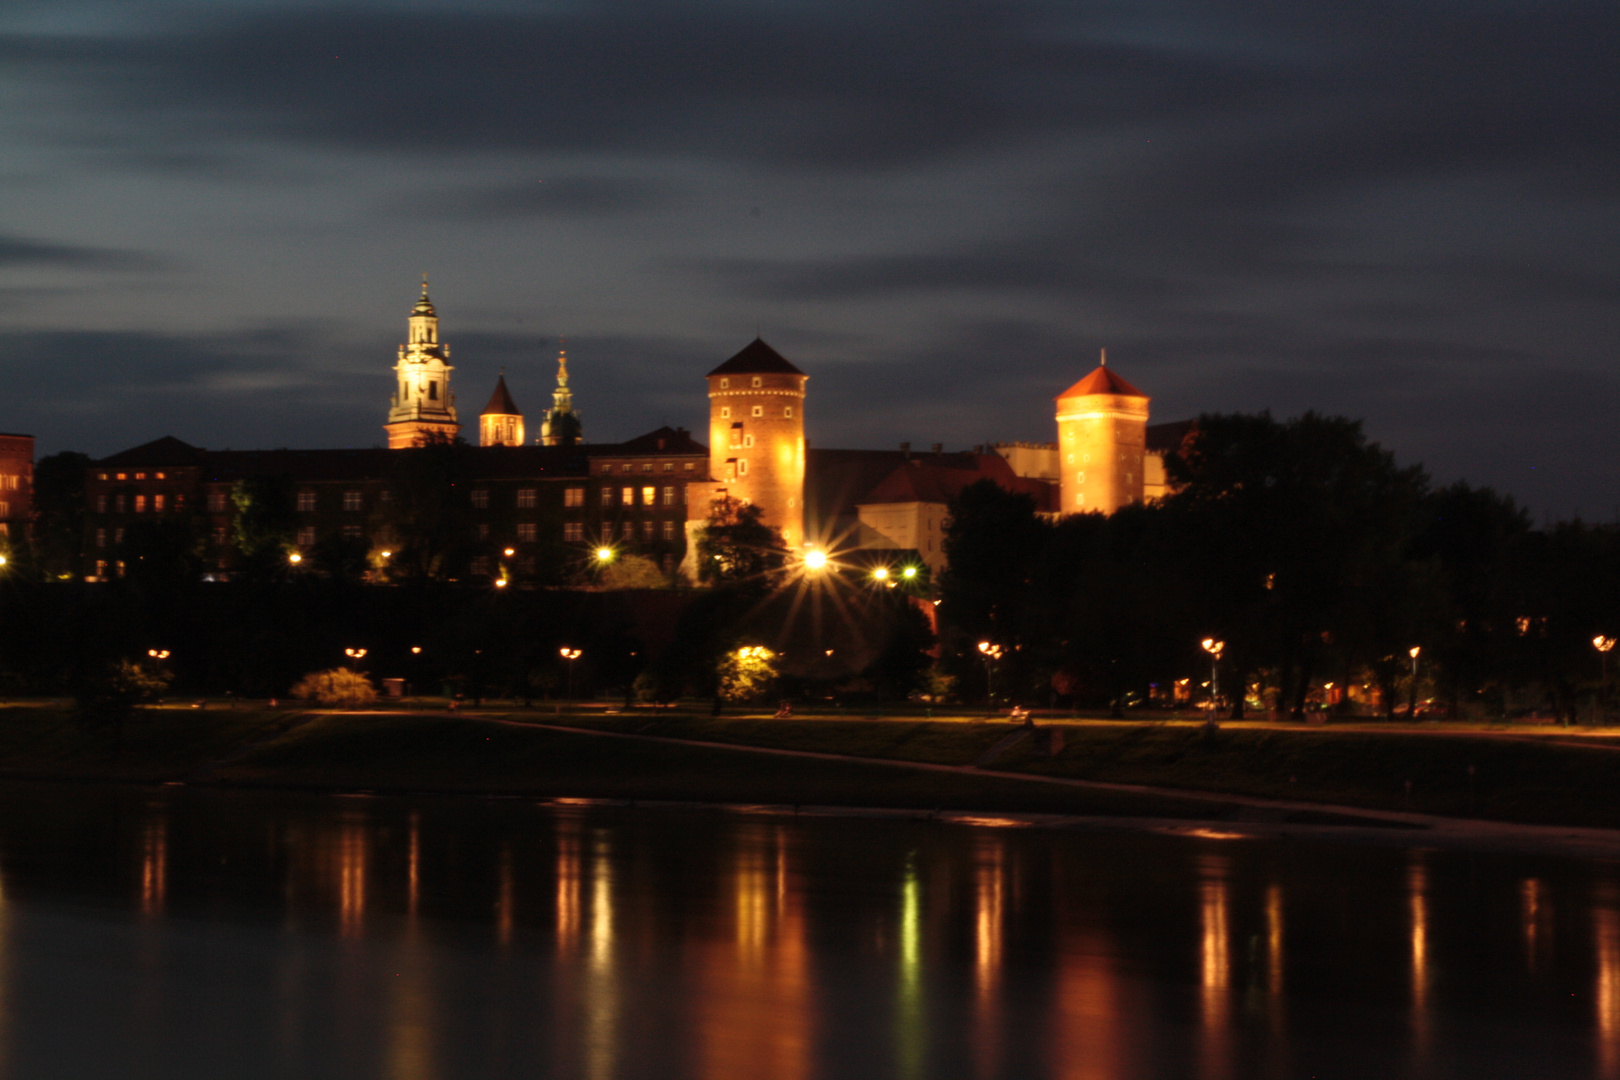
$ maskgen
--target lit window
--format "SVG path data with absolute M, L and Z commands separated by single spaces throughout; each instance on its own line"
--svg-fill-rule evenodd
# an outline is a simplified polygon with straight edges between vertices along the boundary
M 601 505 L 604 507 L 610 507 L 614 505 L 613 500 L 614 489 L 610 487 L 604 486 L 601 490 Z
M 737 466 L 738 475 L 746 475 L 748 471 L 748 463 L 747 459 L 739 459 Z
M 689 461 L 684 463 L 683 467 L 683 471 L 689 472 L 694 471 L 694 463 Z
M 673 472 L 674 468 L 673 462 L 663 462 L 662 471 L 666 473 Z
M 142 472 L 138 472 L 134 475 L 136 480 L 146 480 L 146 473 Z
M 721 419 L 730 419 L 731 413 L 730 407 L 722 407 L 720 411 Z
M 296 508 L 298 512 L 307 513 L 316 511 L 316 493 L 312 490 L 302 490 L 297 493 L 296 502 Z
M 742 445 L 742 435 L 739 429 L 740 425 L 734 425 L 730 435 L 729 449 L 740 449 Z
M 743 448 L 752 448 L 754 445 L 754 436 L 751 434 L 746 434 L 743 438 Z
M 720 385 L 721 389 L 729 389 L 729 378 L 723 376 L 720 381 Z
M 672 542 L 675 538 L 675 522 L 667 520 L 662 523 L 663 540 Z
M 95 546 L 98 548 L 105 548 L 107 545 L 107 533 L 105 528 L 100 528 L 96 530 L 96 537 Z
M 96 565 L 96 578 L 105 578 L 107 570 L 107 564 L 106 560 L 97 560 Z
M 644 521 L 642 527 L 643 539 L 647 542 L 651 542 L 654 538 L 655 523 L 651 521 Z
M 577 522 L 570 522 L 564 524 L 563 538 L 565 542 L 583 542 L 584 538 L 584 528 L 583 523 Z
M 346 512 L 357 512 L 363 510 L 363 504 L 362 493 L 358 491 L 348 491 L 343 493 L 343 510 Z
M 134 497 L 134 512 L 139 513 L 145 512 L 146 507 L 146 496 L 143 494 L 136 494 Z
M 536 489 L 530 488 L 518 489 L 516 500 L 517 507 L 521 509 L 536 507 Z M 573 488 L 568 490 L 568 498 L 574 501 L 567 501 L 565 505 L 576 506 L 583 506 L 584 488 Z
M 760 405 L 752 406 L 751 415 L 756 418 L 762 418 L 764 414 L 764 407 Z
M 791 406 L 784 406 L 784 418 L 792 419 L 794 415 L 794 408 Z
M 650 473 L 654 471 L 654 466 L 651 462 L 642 464 L 642 473 Z
M 634 531 L 634 523 L 629 521 L 625 521 L 622 526 L 622 533 L 623 537 L 626 541 L 633 539 Z
M 650 486 L 642 488 L 642 504 L 646 506 L 651 506 L 655 504 L 657 488 Z
M 113 541 L 115 545 L 121 545 L 124 541 L 125 529 L 120 527 L 114 529 Z
M 487 489 L 479 489 L 471 492 L 471 505 L 477 509 L 487 509 L 489 502 L 489 493 Z
M 585 500 L 585 489 L 581 487 L 573 487 L 565 489 L 565 507 L 583 507 Z M 535 493 L 533 489 L 527 489 L 519 492 L 519 507 L 533 507 L 535 503 L 534 497 Z M 524 495 L 528 495 L 528 502 L 524 501 Z
M 533 543 L 536 539 L 536 532 L 537 526 L 533 523 L 521 523 L 517 525 L 517 540 L 522 543 Z
M 621 502 L 623 506 L 634 506 L 634 501 L 635 489 L 632 487 L 623 487 Z
M 662 505 L 666 506 L 673 506 L 675 503 L 675 492 L 676 490 L 674 486 L 664 486 L 662 496 Z
M 633 465 L 630 463 L 626 463 L 622 465 L 621 472 L 624 474 L 630 474 L 633 470 Z
M 762 378 L 758 376 L 753 376 L 751 384 L 752 388 L 761 388 L 763 384 Z
M 165 495 L 161 493 L 153 495 L 153 508 L 155 512 L 162 512 L 165 508 Z
M 122 481 L 127 479 L 127 473 L 116 473 L 116 480 Z
M 103 481 L 108 480 L 108 474 L 104 472 L 98 474 L 98 478 Z
M 612 463 L 604 463 L 601 470 L 604 474 L 611 473 L 613 468 Z
M 114 496 L 114 512 L 119 513 L 123 513 L 126 508 L 126 496 L 121 493 Z
M 161 471 L 154 473 L 156 479 L 162 480 L 166 479 L 166 473 Z

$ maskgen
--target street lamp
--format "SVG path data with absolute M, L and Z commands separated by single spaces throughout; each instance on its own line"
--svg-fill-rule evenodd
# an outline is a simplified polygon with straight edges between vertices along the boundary
M 289 563 L 296 565 L 302 562 L 303 556 L 296 551 L 289 554 L 288 559 Z
M 818 548 L 808 548 L 803 555 L 803 563 L 806 569 L 812 572 L 819 572 L 826 568 L 828 561 L 827 552 Z
M 1600 653 L 1600 683 L 1597 697 L 1594 704 L 1594 723 L 1600 722 L 1600 707 L 1605 693 L 1607 677 L 1606 670 L 1606 663 L 1607 655 L 1616 645 L 1616 638 L 1599 635 L 1592 640 L 1593 647 Z
M 357 668 L 360 662 L 367 654 L 367 650 L 363 648 L 345 648 L 345 655 L 355 662 Z
M 993 662 L 1004 654 L 1000 645 L 989 641 L 980 641 L 977 646 L 984 658 L 987 681 L 987 702 L 990 713 L 994 715 L 993 678 Z
M 567 696 L 571 699 L 573 694 L 574 666 L 575 662 L 582 654 L 582 650 L 565 646 L 559 649 L 559 654 L 568 664 L 568 679 Z
M 597 562 L 604 564 L 611 561 L 614 556 L 614 552 L 611 547 L 603 546 L 596 549 L 595 556 Z
M 1421 646 L 1413 646 L 1408 651 L 1412 661 L 1411 686 L 1409 697 L 1409 721 L 1415 720 L 1415 710 L 1418 682 L 1418 660 L 1421 650 Z
M 1201 647 L 1211 655 L 1211 670 L 1210 717 L 1213 722 L 1215 716 L 1218 698 L 1218 661 L 1225 647 L 1225 642 L 1212 638 L 1206 638 L 1201 643 Z
M 151 658 L 160 661 L 166 660 L 171 654 L 169 650 L 163 649 L 149 649 L 147 655 Z

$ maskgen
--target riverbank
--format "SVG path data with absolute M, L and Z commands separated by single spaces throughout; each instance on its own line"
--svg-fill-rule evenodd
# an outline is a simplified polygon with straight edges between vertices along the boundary
M 84 731 L 63 707 L 12 705 L 0 710 L 0 775 L 30 779 L 273 787 L 388 793 L 494 794 L 565 798 L 883 808 L 933 811 L 1397 827 L 1403 814 L 1620 830 L 1620 755 L 1612 741 L 1476 731 L 1446 733 L 1227 726 L 1213 732 L 1196 723 L 1062 722 L 1027 729 L 980 718 L 892 719 L 808 718 L 535 710 L 484 712 L 314 712 L 219 707 L 151 709 L 127 724 L 120 743 L 107 731 Z

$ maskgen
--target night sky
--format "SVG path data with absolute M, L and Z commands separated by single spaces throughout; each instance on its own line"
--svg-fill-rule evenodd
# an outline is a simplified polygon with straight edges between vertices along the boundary
M 664 423 L 704 427 L 703 374 L 759 334 L 811 374 L 807 428 L 815 446 L 1055 439 L 1052 398 L 1094 366 L 1098 350 L 1152 398 L 1156 422 L 1218 410 L 1327 411 L 1364 419 L 1370 435 L 1443 481 L 1461 478 L 1505 489 L 1542 515 L 1613 519 L 1619 507 L 1620 11 L 1613 2 L 1142 0 L 1114 2 L 412 2 L 9 3 L 0 14 L 0 323 L 6 379 L 0 429 L 36 433 L 41 455 L 70 448 L 101 456 L 167 433 L 210 448 L 378 445 L 398 342 L 425 271 L 451 346 L 463 423 L 473 424 L 501 367 L 536 430 L 564 336 L 588 439 L 623 440 Z

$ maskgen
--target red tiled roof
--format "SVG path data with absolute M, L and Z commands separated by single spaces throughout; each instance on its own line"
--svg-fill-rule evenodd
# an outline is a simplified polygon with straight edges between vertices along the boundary
M 166 436 L 100 460 L 97 464 L 108 466 L 156 466 L 197 465 L 202 463 L 208 452 L 171 436 Z
M 591 457 L 643 456 L 662 455 L 707 455 L 707 448 L 693 439 L 687 429 L 664 426 L 654 431 L 619 444 L 591 444 L 585 448 Z
M 1143 398 L 1147 397 L 1112 370 L 1104 366 L 1100 366 L 1060 395 L 1057 400 L 1096 395 L 1132 396 Z
M 756 339 L 727 361 L 709 373 L 710 376 L 736 374 L 784 374 L 803 375 L 803 372 L 783 357 L 760 338 Z

